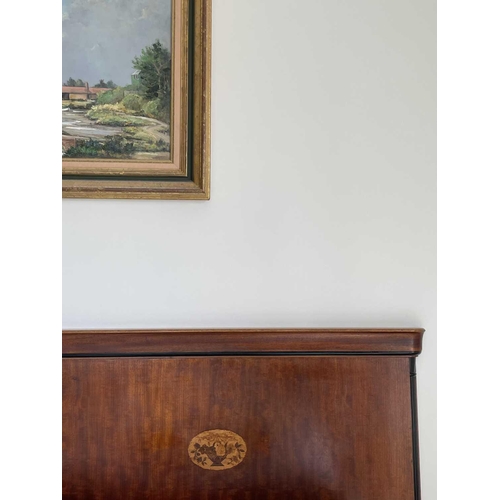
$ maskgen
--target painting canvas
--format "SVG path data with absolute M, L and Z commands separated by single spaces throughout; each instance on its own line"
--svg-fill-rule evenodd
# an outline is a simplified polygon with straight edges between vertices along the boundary
M 63 159 L 108 160 L 139 162 L 167 162 L 171 160 L 172 70 L 172 0 L 62 0 L 63 16 L 62 43 L 62 151 Z

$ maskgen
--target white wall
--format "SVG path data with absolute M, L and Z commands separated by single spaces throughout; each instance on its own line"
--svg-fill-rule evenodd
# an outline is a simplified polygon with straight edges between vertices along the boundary
M 423 499 L 436 499 L 435 459 L 436 375 L 436 239 L 435 0 L 251 0 L 214 0 L 213 23 L 212 200 L 208 202 L 162 201 L 63 200 L 63 324 L 65 328 L 118 327 L 361 326 L 425 326 L 424 351 L 418 362 Z

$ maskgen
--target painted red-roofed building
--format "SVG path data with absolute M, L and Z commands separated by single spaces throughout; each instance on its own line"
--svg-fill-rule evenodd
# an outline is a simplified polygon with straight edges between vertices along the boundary
M 111 90 L 107 88 L 89 87 L 87 82 L 84 87 L 62 86 L 62 100 L 93 100 L 97 99 L 98 94 Z

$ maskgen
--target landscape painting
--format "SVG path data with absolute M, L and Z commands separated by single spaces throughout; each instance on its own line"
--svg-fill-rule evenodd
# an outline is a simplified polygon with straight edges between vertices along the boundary
M 172 62 L 171 53 L 172 13 L 171 0 L 63 0 L 62 61 L 62 150 L 63 160 L 76 158 L 92 160 L 115 159 L 139 162 L 169 162 L 171 158 L 171 128 Z

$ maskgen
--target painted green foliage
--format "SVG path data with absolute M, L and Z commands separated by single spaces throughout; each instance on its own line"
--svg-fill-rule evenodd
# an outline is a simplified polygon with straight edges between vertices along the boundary
M 140 56 L 134 58 L 133 63 L 134 68 L 139 72 L 139 80 L 141 84 L 143 94 L 146 99 L 154 101 L 158 100 L 157 105 L 159 109 L 159 114 L 166 122 L 170 111 L 171 81 L 171 56 L 170 51 L 166 48 L 157 40 L 152 45 L 142 49 Z

